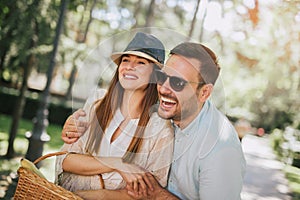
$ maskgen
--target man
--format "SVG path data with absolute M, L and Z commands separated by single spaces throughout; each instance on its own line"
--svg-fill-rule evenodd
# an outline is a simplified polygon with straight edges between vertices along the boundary
M 175 135 L 174 151 L 168 181 L 168 185 L 166 189 L 159 186 L 159 185 L 150 173 L 145 174 L 151 182 L 152 187 L 148 191 L 147 197 L 142 194 L 130 190 L 127 192 L 135 198 L 166 199 L 190 199 L 213 200 L 223 199 L 228 200 L 240 199 L 240 194 L 242 187 L 244 171 L 246 165 L 241 146 L 236 131 L 227 118 L 208 100 L 213 90 L 214 85 L 219 75 L 219 67 L 215 54 L 209 49 L 202 44 L 185 42 L 176 46 L 171 52 L 164 68 L 160 71 L 155 72 L 156 80 L 158 84 L 157 88 L 160 100 L 159 104 L 158 113 L 163 119 L 171 119 L 174 125 Z
M 214 53 L 209 49 L 201 44 L 193 43 L 182 43 L 177 46 L 171 51 L 171 55 L 167 61 L 166 65 L 161 72 L 156 72 L 158 86 L 157 86 L 160 102 L 158 110 L 158 114 L 163 118 L 173 120 L 175 129 L 175 138 L 173 160 L 169 176 L 167 189 L 169 192 L 157 186 L 152 194 L 157 199 L 164 199 L 172 196 L 171 193 L 181 199 L 205 199 L 209 200 L 224 199 L 229 200 L 240 199 L 240 194 L 242 187 L 245 165 L 245 161 L 238 136 L 235 130 L 229 121 L 223 114 L 218 111 L 208 99 L 211 94 L 219 73 L 219 67 Z

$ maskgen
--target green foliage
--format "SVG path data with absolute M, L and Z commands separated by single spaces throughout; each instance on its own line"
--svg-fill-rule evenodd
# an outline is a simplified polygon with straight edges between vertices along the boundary
M 261 0 L 255 14 L 256 18 L 251 17 L 250 10 L 255 10 L 244 1 L 208 1 L 208 6 L 201 1 L 199 14 L 191 40 L 201 41 L 213 49 L 220 58 L 221 72 L 221 79 L 226 97 L 226 114 L 236 118 L 243 118 L 249 120 L 255 127 L 263 127 L 268 133 L 276 128 L 283 128 L 288 125 L 300 126 L 300 101 L 297 94 L 300 94 L 299 65 L 300 46 L 299 35 L 299 5 L 299 1 L 283 1 L 269 3 Z M 185 35 L 189 33 L 192 17 L 191 8 L 195 8 L 196 1 L 156 1 L 154 9 L 150 10 L 150 1 L 94 1 L 74 0 L 69 2 L 68 11 L 56 61 L 55 75 L 62 78 L 62 93 L 72 86 L 69 82 L 72 72 L 87 63 L 83 63 L 87 56 L 92 60 L 92 64 L 100 63 L 99 54 L 91 55 L 90 52 L 96 48 L 98 44 L 114 34 L 135 28 L 140 28 L 148 24 L 154 27 L 168 28 Z M 0 66 L 0 73 L 3 80 L 18 85 L 22 78 L 24 64 L 28 61 L 29 55 L 33 55 L 32 65 L 34 72 L 45 73 L 49 65 L 49 54 L 52 49 L 52 43 L 59 13 L 60 0 L 46 0 L 42 1 L 34 0 L 27 1 L 23 0 L 15 1 L 4 0 L 0 2 Z M 213 20 L 209 18 L 209 9 L 220 9 L 220 21 L 215 21 L 218 13 L 214 11 Z M 174 35 L 167 35 L 167 41 L 173 39 Z M 114 49 L 114 43 L 106 47 Z M 79 80 L 79 84 L 85 84 L 84 80 Z M 103 77 L 104 81 L 111 77 Z M 153 16 L 147 15 L 153 12 Z
M 295 200 L 300 198 L 300 162 L 299 164 L 300 158 L 300 153 L 298 148 L 298 152 L 293 152 L 295 151 L 294 147 L 300 144 L 300 131 L 296 129 L 290 128 L 292 127 L 287 127 L 285 130 L 275 129 L 273 131 L 270 135 L 271 144 L 274 151 L 278 158 L 282 161 L 286 163 L 286 165 L 284 169 L 285 175 L 288 180 L 288 184 L 291 191 Z
M 286 141 L 286 127 L 290 125 L 300 130 L 300 81 L 299 77 L 300 71 L 299 63 L 300 41 L 299 37 L 300 27 L 299 1 L 281 1 L 271 2 L 261 0 L 258 5 L 254 19 L 250 12 L 256 10 L 247 4 L 252 1 L 201 1 L 200 8 L 191 40 L 202 42 L 214 50 L 219 57 L 221 68 L 221 89 L 216 90 L 217 96 L 219 91 L 225 95 L 225 99 L 221 98 L 215 98 L 223 105 L 226 114 L 235 119 L 243 118 L 249 121 L 256 127 L 262 127 L 268 132 L 272 132 L 273 146 L 279 156 L 286 162 L 290 162 L 290 151 L 285 147 Z M 54 74 L 64 80 L 57 84 L 65 91 L 65 87 L 71 87 L 70 79 L 73 71 L 74 78 L 83 72 L 89 71 L 88 65 L 102 66 L 100 57 L 105 51 L 100 51 L 92 55 L 90 53 L 99 43 L 116 34 L 136 28 L 141 28 L 148 24 L 153 27 L 160 27 L 164 29 L 171 29 L 186 36 L 189 32 L 196 1 L 155 1 L 154 9 L 150 10 L 149 1 L 126 0 L 114 1 L 110 0 L 104 1 L 70 0 L 64 28 L 59 47 Z M 60 0 L 0 0 L 0 81 L 8 83 L 17 88 L 21 81 L 25 66 L 28 62 L 36 73 L 45 73 L 49 65 L 49 54 L 52 50 L 52 45 L 59 12 Z M 0 149 L 4 148 L 8 137 L 8 131 L 11 121 L 5 119 L 0 114 Z M 57 149 L 61 145 L 60 134 L 60 127 L 54 127 L 50 124 L 47 131 L 53 139 L 46 145 Z M 21 122 L 16 141 L 19 144 L 26 144 L 24 133 L 32 130 L 32 121 Z M 176 36 L 171 35 L 157 35 L 168 42 Z M 92 77 L 78 79 L 78 84 L 85 85 Z M 110 44 L 104 47 L 109 50 L 115 48 L 114 44 Z M 213 17 L 209 19 L 209 9 L 216 9 L 211 12 Z M 218 17 L 217 9 L 221 11 L 219 21 L 215 21 Z M 100 78 L 106 81 L 110 80 L 110 76 Z M 58 107 L 55 112 L 62 114 L 62 110 Z M 84 62 L 87 56 L 91 63 Z M 167 45 L 168 50 L 174 46 Z M 24 150 L 18 150 L 22 155 Z M 81 67 L 82 71 L 75 71 Z M 16 145 L 17 149 L 23 145 Z M 125 44 L 128 38 L 124 38 Z M 147 15 L 153 13 L 152 17 Z
M 286 177 L 288 179 L 290 190 L 291 188 L 293 195 L 293 200 L 300 199 L 300 168 L 298 168 L 291 166 L 287 165 L 284 169 Z
M 278 157 L 282 159 L 283 155 L 282 147 L 281 146 L 283 143 L 284 142 L 283 131 L 279 129 L 275 129 L 270 135 L 271 145 L 274 151 Z
M 48 65 L 44 64 L 49 62 L 49 49 L 47 52 L 43 49 L 39 52 L 39 46 L 52 44 L 54 35 L 54 30 L 58 15 L 59 8 L 56 1 L 41 1 L 37 0 L 27 1 L 22 0 L 17 2 L 9 1 L 10 3 L 5 4 L 5 8 L 9 11 L 0 13 L 0 18 L 3 19 L 1 26 L 0 37 L 0 59 L 1 67 L 6 74 L 6 76 L 1 75 L 2 79 L 13 84 L 18 84 L 22 79 L 23 72 L 22 68 L 26 67 L 27 62 L 31 62 L 30 65 L 38 71 L 46 72 Z M 29 56 L 33 56 L 34 59 L 29 60 Z
M 295 129 L 291 127 L 287 127 L 283 130 L 278 129 L 274 129 L 270 136 L 271 140 L 271 143 L 274 150 L 279 159 L 287 164 L 292 165 L 298 167 L 300 167 L 300 147 L 299 149 L 300 143 L 300 130 Z
M 263 127 L 267 132 L 271 132 L 275 128 L 283 128 L 289 125 L 297 126 L 299 123 L 299 112 L 300 105 L 299 96 L 300 90 L 299 73 L 300 75 L 299 60 L 300 43 L 299 36 L 299 2 L 297 7 L 297 3 L 285 2 L 283 7 L 260 7 L 259 22 L 255 28 L 250 28 L 246 23 L 241 25 L 241 33 L 244 33 L 245 39 L 234 43 L 231 41 L 225 43 L 226 49 L 226 53 L 223 58 L 225 64 L 224 75 L 227 97 L 228 114 L 248 119 L 255 127 Z

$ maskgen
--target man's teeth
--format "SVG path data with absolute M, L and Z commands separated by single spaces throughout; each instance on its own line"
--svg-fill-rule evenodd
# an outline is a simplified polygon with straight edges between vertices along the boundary
M 161 97 L 161 100 L 168 103 L 172 103 L 175 104 L 176 102 L 176 101 L 163 97 Z

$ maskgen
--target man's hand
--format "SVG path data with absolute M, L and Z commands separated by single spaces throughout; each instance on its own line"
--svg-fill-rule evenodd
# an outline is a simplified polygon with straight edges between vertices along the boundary
M 156 194 L 161 190 L 163 189 L 159 184 L 155 178 L 154 178 L 152 174 L 148 172 L 149 173 L 145 173 L 143 179 L 147 180 L 148 184 L 151 185 L 151 188 L 150 188 L 144 192 L 140 192 L 132 189 L 132 187 L 128 187 L 128 185 L 127 184 L 126 188 L 128 192 L 129 193 L 127 194 L 136 199 L 155 199 Z
M 161 187 L 159 183 L 152 174 L 148 172 L 144 175 L 147 176 L 147 180 L 148 180 L 152 187 L 152 189 L 148 190 L 147 189 L 147 194 L 139 192 L 138 193 L 130 188 L 131 187 L 126 186 L 127 191 L 128 195 L 134 198 L 135 199 L 153 199 L 157 200 L 161 199 L 164 200 L 166 199 L 175 200 L 179 199 L 177 197 L 173 195 L 165 189 Z
M 89 125 L 89 123 L 84 121 L 80 121 L 78 117 L 82 117 L 86 116 L 86 113 L 81 109 L 78 110 L 73 113 L 73 114 L 68 117 L 63 127 L 62 134 L 61 132 L 61 137 L 64 142 L 68 144 L 71 144 L 75 142 L 84 134 L 87 129 Z
M 153 187 L 151 183 L 146 175 L 147 171 L 143 169 L 136 165 L 123 163 L 121 169 L 119 169 L 117 170 L 126 182 L 127 183 L 126 188 L 129 190 L 134 192 L 134 193 L 142 195 L 147 196 L 147 192 L 150 190 L 153 191 Z

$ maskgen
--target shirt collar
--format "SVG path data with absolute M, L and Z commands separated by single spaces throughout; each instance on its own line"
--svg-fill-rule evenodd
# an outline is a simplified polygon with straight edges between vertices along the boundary
M 120 108 L 119 107 L 116 111 L 115 115 L 115 119 L 116 119 L 118 123 L 119 121 L 119 123 L 125 119 L 125 118 L 121 112 Z M 130 119 L 129 123 L 133 125 L 137 125 L 139 120 L 139 118 L 135 119 Z
M 206 101 L 203 105 L 203 106 L 201 110 L 198 114 L 195 119 L 193 119 L 191 123 L 186 127 L 183 129 L 182 129 L 173 122 L 173 120 L 171 120 L 174 128 L 175 128 L 175 133 L 181 133 L 185 135 L 186 136 L 191 136 L 189 135 L 194 134 L 199 131 L 196 130 L 199 130 L 199 123 L 197 122 L 201 121 L 201 120 L 207 111 L 208 109 L 208 101 Z

